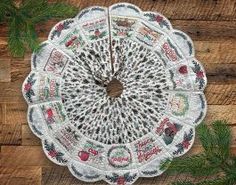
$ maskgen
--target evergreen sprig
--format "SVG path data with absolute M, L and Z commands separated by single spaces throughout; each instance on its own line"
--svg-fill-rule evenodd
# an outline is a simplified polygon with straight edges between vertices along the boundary
M 212 123 L 210 127 L 205 124 L 201 124 L 197 129 L 197 131 L 199 138 L 204 150 L 202 153 L 196 155 L 190 156 L 183 158 L 175 158 L 170 164 L 168 161 L 162 165 L 162 168 L 168 167 L 167 173 L 171 174 L 176 173 L 180 173 L 189 174 L 196 177 L 207 177 L 210 175 L 217 177 L 213 179 L 207 179 L 197 183 L 194 183 L 190 181 L 180 181 L 172 183 L 174 185 L 232 185 L 236 184 L 236 156 L 233 156 L 230 152 L 231 133 L 227 121 L 217 120 Z
M 77 12 L 77 8 L 62 2 L 48 3 L 47 0 L 22 0 L 18 5 L 15 0 L 0 0 L 0 22 L 4 22 L 8 24 L 8 47 L 13 57 L 23 57 L 27 49 L 31 49 L 32 51 L 38 48 L 39 41 L 38 38 L 37 33 L 35 29 L 35 25 L 43 21 L 46 21 L 52 18 L 61 18 L 70 17 L 74 16 Z

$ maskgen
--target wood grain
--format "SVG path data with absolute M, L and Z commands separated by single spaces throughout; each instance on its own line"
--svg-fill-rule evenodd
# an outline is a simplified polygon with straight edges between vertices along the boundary
M 10 61 L 9 61 L 10 59 L 2 61 L 0 58 L 0 82 L 10 82 L 11 78 L 10 80 L 11 77 L 10 72 Z
M 53 167 L 49 166 L 51 167 L 43 167 L 42 170 L 42 185 L 71 185 L 69 184 L 76 185 L 88 184 L 90 183 L 83 182 L 77 179 L 73 176 L 72 176 L 68 170 L 68 169 L 69 168 L 60 166 L 58 167 Z M 57 178 L 59 177 L 64 177 L 62 178 Z M 98 183 L 99 184 L 102 182 Z M 96 182 L 95 184 L 97 184 Z
M 7 184 L 8 185 L 40 185 L 41 183 L 41 167 L 4 167 L 0 166 L 0 176 L 1 184 L 3 185 Z
M 1 37 L 2 33 L 0 36 L 0 51 L 1 61 L 4 59 L 10 59 L 10 55 L 7 47 L 7 38 L 5 37 Z M 0 22 L 0 29 L 3 29 L 3 26 Z
M 209 84 L 206 89 L 205 92 L 205 94 L 207 98 L 207 103 L 211 105 L 235 105 L 236 103 L 236 84 L 232 83 L 233 84 Z
M 236 0 L 126 0 L 137 5 L 143 10 L 157 11 L 163 14 L 170 19 L 174 28 L 179 29 L 189 34 L 193 41 L 195 46 L 196 58 L 204 65 L 208 79 L 208 85 L 205 90 L 208 106 L 208 111 L 205 120 L 207 124 L 216 119 L 224 119 L 228 120 L 232 131 L 232 145 L 231 150 L 236 156 L 236 50 Z M 30 62 L 31 52 L 27 53 L 24 58 L 11 58 L 7 47 L 7 23 L 1 23 L 0 26 L 0 184 L 7 185 L 81 185 L 90 184 L 78 180 L 72 176 L 66 167 L 57 166 L 47 159 L 41 148 L 41 141 L 31 132 L 26 119 L 27 106 L 21 94 L 21 86 L 23 81 L 30 71 Z M 165 174 L 159 177 L 151 178 L 140 178 L 135 184 L 139 185 L 143 184 L 148 185 L 166 185 L 179 179 L 189 179 L 196 182 L 199 180 L 186 175 L 180 175 L 168 176 Z M 88 1 L 76 0 L 65 0 L 75 5 L 81 9 L 94 5 L 107 6 L 123 0 L 92 0 Z M 54 19 L 37 25 L 37 30 L 40 41 L 46 40 L 47 36 L 53 25 L 59 21 Z M 196 138 L 194 146 L 187 155 L 196 154 L 203 151 L 198 138 Z M 103 182 L 90 183 L 92 184 L 101 185 L 107 184 Z M 56 0 L 48 0 L 53 3 Z
M 205 122 L 209 123 L 213 120 L 227 120 L 232 126 L 236 126 L 236 114 L 235 116 L 236 110 L 236 105 L 208 105 L 207 116 L 206 114 Z
M 195 51 L 196 57 L 197 58 L 203 63 L 205 64 L 209 63 L 216 64 L 214 63 L 225 64 L 229 64 L 236 63 L 236 40 L 234 39 L 225 39 L 225 38 L 221 40 L 214 40 L 210 41 L 208 40 L 200 41 L 196 41 L 194 40 Z
M 5 119 L 4 114 L 5 116 L 5 109 L 4 111 L 5 107 L 5 104 L 0 104 L 0 125 L 2 125 Z
M 1 131 L 0 144 L 3 145 L 20 145 L 21 143 L 21 139 L 22 135 L 21 130 L 21 125 L 17 124 L 10 124 L 12 125 L 6 124 L 2 124 L 1 127 Z
M 5 146 L 1 146 L 1 157 L 0 162 L 1 166 L 13 167 L 24 166 L 57 166 L 50 161 L 49 161 L 43 151 L 42 147 L 40 146 L 11 146 L 3 145 Z
M 171 19 L 178 19 L 187 20 L 185 19 L 194 20 L 236 20 L 236 8 L 235 1 L 233 0 L 180 0 L 178 1 L 172 0 L 127 0 L 125 1 L 135 4 L 141 8 L 145 11 L 156 11 L 160 12 L 167 17 Z M 114 3 L 121 2 L 125 2 L 122 0 L 91 0 L 87 1 L 77 0 L 67 0 L 67 2 L 74 4 L 82 9 L 89 6 L 97 5 L 104 6 L 108 6 Z
M 226 64 L 216 63 L 207 63 L 203 62 L 205 69 L 207 73 L 207 76 L 208 84 L 231 84 L 236 82 L 236 65 L 233 63 Z
M 234 21 L 228 22 L 230 21 L 198 21 L 180 20 L 176 20 L 172 21 L 172 24 L 175 29 L 179 29 L 183 31 L 189 35 L 193 40 L 201 40 L 199 41 L 206 40 L 213 40 L 215 41 L 225 39 L 235 39 L 236 35 L 235 36 L 236 30 L 236 22 Z
M 6 115 L 4 116 L 6 116 L 5 120 L 6 118 L 5 124 L 20 124 L 18 125 L 26 124 L 27 122 L 27 118 L 25 112 L 26 114 L 27 109 L 27 105 L 24 101 L 23 103 L 8 103 L 4 106 L 6 106 Z
M 26 146 L 41 146 L 41 140 L 33 134 L 31 130 L 28 125 L 22 125 L 21 129 L 23 130 L 21 130 L 22 136 L 22 141 L 21 145 Z

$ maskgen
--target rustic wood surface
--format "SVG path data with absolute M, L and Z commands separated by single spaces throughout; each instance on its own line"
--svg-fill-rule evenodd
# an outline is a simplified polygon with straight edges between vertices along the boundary
M 208 80 L 208 85 L 205 91 L 208 104 L 208 112 L 205 120 L 209 122 L 215 119 L 225 119 L 229 121 L 233 133 L 232 146 L 231 151 L 236 154 L 236 0 L 126 0 L 145 10 L 157 11 L 163 14 L 170 19 L 174 27 L 188 33 L 193 39 L 196 50 L 196 56 L 202 63 L 206 69 Z M 31 52 L 27 53 L 24 58 L 11 58 L 7 48 L 7 29 L 6 24 L 0 24 L 0 147 L 0 184 L 19 185 L 69 185 L 74 184 L 78 185 L 87 184 L 76 179 L 68 172 L 67 168 L 58 166 L 49 161 L 43 153 L 40 140 L 32 134 L 27 124 L 26 115 L 27 106 L 21 94 L 21 86 L 24 79 L 30 71 L 30 60 Z M 166 176 L 165 174 L 159 177 L 146 179 L 144 178 L 139 179 L 135 184 L 156 185 L 166 185 L 178 179 L 187 179 L 198 180 L 188 176 Z M 74 4 L 82 9 L 88 6 L 95 5 L 107 6 L 120 1 L 116 0 L 67 0 L 67 2 Z M 51 20 L 37 26 L 38 33 L 41 41 L 45 40 L 51 28 L 59 20 Z M 202 150 L 198 138 L 190 152 L 191 153 L 197 153 Z M 94 184 L 107 184 L 103 182 L 91 183 Z

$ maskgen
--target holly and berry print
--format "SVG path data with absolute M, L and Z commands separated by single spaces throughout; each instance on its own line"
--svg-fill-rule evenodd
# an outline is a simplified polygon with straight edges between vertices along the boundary
M 36 79 L 34 79 L 35 74 L 34 73 L 32 74 L 28 77 L 27 82 L 28 83 L 24 84 L 24 92 L 26 97 L 31 104 L 32 102 L 32 96 L 35 96 L 35 94 L 32 88 L 33 84 L 34 85 L 36 81 Z
M 150 18 L 147 20 L 151 21 L 156 22 L 160 25 L 161 28 L 166 27 L 168 29 L 170 29 L 170 27 L 168 23 L 164 18 L 163 16 L 157 14 L 151 13 L 147 13 L 144 15 Z
M 137 174 L 136 173 L 132 175 L 131 176 L 130 172 L 128 172 L 123 175 L 119 175 L 115 173 L 112 173 L 112 176 L 106 175 L 107 180 L 108 180 L 113 183 L 117 183 L 117 185 L 125 185 L 127 181 L 128 182 L 132 182 L 137 176 Z
M 69 25 L 75 21 L 72 20 L 66 20 L 63 22 L 58 24 L 53 31 L 51 35 L 51 39 L 53 40 L 55 36 L 60 37 L 62 30 L 68 29 L 71 27 Z
M 88 37 L 92 40 L 95 40 L 100 38 L 104 38 L 102 37 L 106 36 L 107 32 L 105 31 L 101 31 L 98 29 L 96 29 L 93 34 Z
M 47 152 L 47 153 L 51 158 L 56 160 L 57 162 L 62 163 L 66 163 L 67 161 L 68 160 L 64 158 L 64 154 L 56 150 L 55 145 L 53 143 L 49 143 L 46 139 L 44 142 L 44 146 Z
M 201 68 L 200 64 L 195 61 L 192 61 L 192 62 L 194 66 L 195 67 L 192 67 L 193 72 L 197 75 L 196 76 L 195 82 L 198 83 L 199 83 L 199 89 L 202 89 L 203 88 L 205 84 L 204 73 L 202 69 Z
M 178 155 L 183 153 L 185 149 L 186 150 L 189 149 L 190 145 L 191 145 L 191 141 L 193 138 L 193 131 L 192 127 L 189 131 L 189 133 L 185 132 L 184 135 L 183 141 L 179 143 L 176 145 L 177 149 L 177 150 L 173 152 L 174 155 Z

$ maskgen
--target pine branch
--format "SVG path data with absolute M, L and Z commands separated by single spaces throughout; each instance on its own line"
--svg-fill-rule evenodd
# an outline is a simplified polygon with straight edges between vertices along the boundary
M 6 16 L 7 13 L 11 11 L 13 7 L 12 0 L 1 0 L 0 5 L 0 22 L 2 22 Z
M 67 4 L 60 2 L 54 3 L 50 3 L 46 0 L 23 0 L 19 7 L 14 4 L 15 0 L 1 0 L 0 5 L 0 21 L 4 21 L 8 23 L 9 28 L 8 35 L 9 35 L 8 42 L 8 47 L 11 53 L 15 57 L 20 57 L 24 56 L 26 49 L 36 50 L 39 46 L 39 42 L 35 28 L 36 24 L 42 21 L 46 21 L 52 18 L 62 18 L 74 16 L 77 12 L 77 8 Z
M 205 154 L 209 157 L 211 157 L 211 155 L 215 149 L 216 143 L 216 139 L 211 130 L 210 131 L 210 127 L 209 129 L 206 124 L 202 124 L 198 126 L 197 131 L 197 132 L 199 136 L 199 138 L 204 149 Z
M 54 4 L 49 4 L 45 7 L 41 9 L 39 7 L 37 10 L 33 10 L 37 12 L 38 12 L 36 17 L 34 17 L 32 18 L 32 22 L 36 24 L 37 23 L 48 20 L 48 19 L 53 18 L 60 18 L 71 17 L 75 16 L 77 12 L 77 8 L 71 6 L 64 3 L 52 3 Z
M 24 44 L 20 38 L 21 38 L 21 35 L 19 30 L 20 24 L 15 18 L 13 18 L 10 23 L 9 25 L 10 29 L 9 27 L 8 45 L 8 49 L 10 50 L 13 57 L 23 57 L 25 52 L 25 49 Z
M 221 178 L 217 178 L 208 180 L 204 180 L 200 182 L 196 183 L 193 183 L 189 181 L 180 181 L 172 183 L 172 185 L 234 185 L 235 181 L 233 181 L 229 178 L 223 177 Z
M 52 18 L 53 17 L 59 18 L 64 17 L 72 17 L 76 15 L 77 13 L 77 8 L 76 8 L 65 3 L 62 2 L 60 3 L 49 4 L 48 6 L 48 10 L 50 13 Z
M 39 44 L 39 43 L 38 39 L 37 34 L 34 27 L 31 23 L 26 23 L 25 28 L 25 32 L 23 37 L 25 42 L 31 50 L 33 50 L 37 48 Z
M 213 122 L 212 126 L 214 133 L 216 137 L 217 148 L 218 150 L 219 156 L 221 156 L 222 160 L 227 160 L 230 155 L 230 151 L 231 137 L 231 133 L 226 121 L 222 121 L 218 120 L 218 121 Z
M 189 174 L 193 176 L 201 176 L 208 177 L 209 175 L 218 176 L 219 172 L 223 176 L 213 179 L 209 179 L 202 181 L 198 183 L 194 183 L 186 181 L 172 183 L 175 185 L 193 185 L 191 184 L 200 185 L 231 185 L 236 184 L 236 156 L 231 156 L 230 149 L 231 133 L 226 121 L 218 120 L 219 121 L 214 121 L 210 128 L 205 124 L 200 125 L 197 130 L 201 143 L 204 149 L 204 152 L 200 154 L 187 157 L 183 158 L 177 158 L 173 160 L 171 164 L 169 164 L 169 168 L 166 172 L 173 173 L 180 173 Z M 163 167 L 166 167 L 164 162 Z
M 201 154 L 192 156 L 188 157 L 182 158 L 177 158 L 172 161 L 169 165 L 169 167 L 167 171 L 167 173 L 171 174 L 176 173 L 185 173 L 190 174 L 194 176 L 206 176 L 211 175 L 217 173 L 221 170 L 219 165 L 211 165 L 207 160 L 206 156 L 204 154 Z

